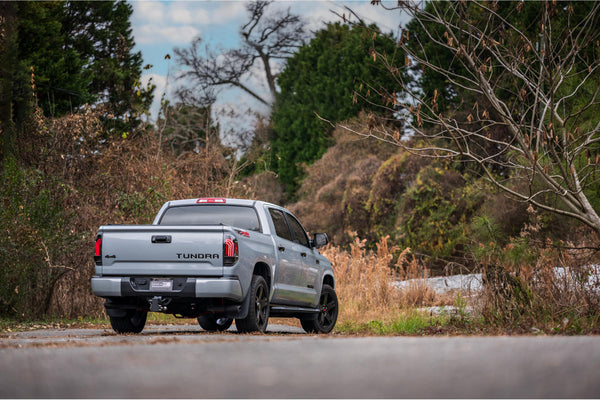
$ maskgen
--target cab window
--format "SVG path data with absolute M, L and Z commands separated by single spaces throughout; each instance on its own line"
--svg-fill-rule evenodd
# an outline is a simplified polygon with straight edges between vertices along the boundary
M 290 230 L 283 214 L 280 210 L 272 209 L 268 209 L 275 228 L 276 233 L 279 237 L 287 240 L 292 241 L 292 238 Z
M 305 231 L 301 225 L 293 215 L 286 213 L 287 220 L 291 229 L 293 237 L 293 242 L 309 247 L 309 241 Z

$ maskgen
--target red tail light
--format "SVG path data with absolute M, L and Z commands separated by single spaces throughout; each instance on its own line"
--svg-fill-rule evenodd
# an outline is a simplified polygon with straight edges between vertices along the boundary
M 237 239 L 231 235 L 227 234 L 224 236 L 223 249 L 223 266 L 230 266 L 234 265 L 237 261 L 239 257 L 239 252 Z
M 98 237 L 95 244 L 95 256 L 100 256 L 101 254 L 101 244 L 102 240 L 101 237 Z
M 225 240 L 225 256 L 228 257 L 235 257 L 236 251 L 236 243 L 231 239 L 229 238 Z
M 101 265 L 102 261 L 101 255 L 102 247 L 102 237 L 98 236 L 96 240 L 95 245 L 94 260 L 96 264 L 97 265 Z

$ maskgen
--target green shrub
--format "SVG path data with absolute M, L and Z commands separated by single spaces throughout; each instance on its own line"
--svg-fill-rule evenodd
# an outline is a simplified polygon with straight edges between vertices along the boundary
M 447 164 L 434 163 L 421 169 L 418 173 L 414 182 L 406 191 L 400 200 L 398 216 L 396 223 L 402 247 L 410 247 L 416 252 L 423 253 L 430 257 L 433 265 L 445 265 L 449 260 L 464 257 L 466 246 L 470 240 L 470 222 L 472 217 L 478 210 L 483 200 L 484 193 L 479 188 L 480 182 L 468 182 L 466 177 L 454 170 Z
M 63 206 L 65 187 L 37 170 L 20 168 L 14 159 L 9 159 L 5 164 L 1 174 L 3 184 L 0 190 L 0 198 L 3 206 L 0 210 L 0 223 L 2 230 L 0 237 L 0 315 L 18 317 L 40 317 L 48 312 L 54 288 L 58 280 L 70 268 L 60 265 L 60 261 L 77 242 L 77 238 L 68 229 L 70 218 Z

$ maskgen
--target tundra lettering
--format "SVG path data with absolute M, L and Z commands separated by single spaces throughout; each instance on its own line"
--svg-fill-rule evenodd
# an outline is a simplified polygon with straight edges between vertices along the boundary
M 196 318 L 200 326 L 206 331 L 223 331 L 228 329 L 234 321 L 238 332 L 265 332 L 269 317 L 289 317 L 298 319 L 306 332 L 329 333 L 335 327 L 338 314 L 338 306 L 333 269 L 329 261 L 317 249 L 328 244 L 327 234 L 317 233 L 310 238 L 295 216 L 281 206 L 261 201 L 221 198 L 203 198 L 185 200 L 169 201 L 162 206 L 151 225 L 107 225 L 99 227 L 94 250 L 95 275 L 91 282 L 94 294 L 105 299 L 105 308 L 113 329 L 118 333 L 140 333 L 144 328 L 148 312 L 161 312 L 184 318 Z
M 190 253 L 177 253 L 177 258 L 180 259 L 217 259 L 219 258 L 219 254 L 206 254 L 196 253 L 198 254 Z

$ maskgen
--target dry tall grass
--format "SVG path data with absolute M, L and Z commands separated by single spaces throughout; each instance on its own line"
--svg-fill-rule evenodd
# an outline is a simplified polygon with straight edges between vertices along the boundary
M 339 299 L 340 307 L 339 322 L 367 322 L 373 320 L 388 321 L 396 318 L 407 309 L 439 304 L 445 300 L 440 297 L 428 286 L 424 280 L 415 281 L 402 290 L 396 287 L 395 281 L 422 277 L 426 272 L 423 267 L 410 253 L 410 249 L 404 249 L 397 257 L 393 256 L 400 250 L 395 246 L 390 246 L 387 235 L 378 242 L 376 251 L 367 251 L 366 246 L 366 240 L 355 237 L 349 251 L 342 250 L 338 247 L 331 246 L 324 250 L 323 254 L 332 262 L 336 279 L 336 291 Z

